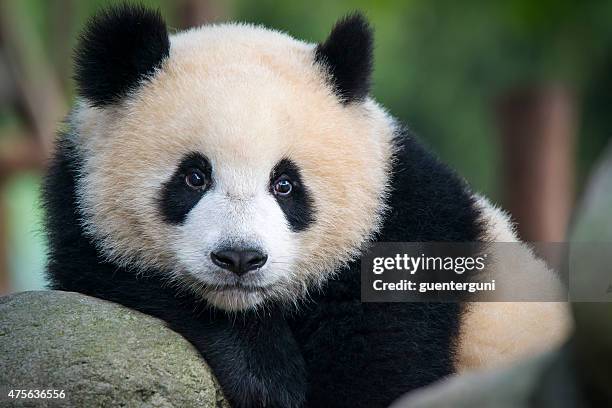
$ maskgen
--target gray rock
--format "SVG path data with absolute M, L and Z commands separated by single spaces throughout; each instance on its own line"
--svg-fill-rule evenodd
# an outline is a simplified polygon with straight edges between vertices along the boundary
M 161 321 L 112 303 L 70 292 L 39 291 L 14 294 L 0 299 L 0 391 L 0 406 L 6 406 L 8 388 L 64 390 L 66 398 L 62 400 L 45 399 L 12 401 L 9 406 L 32 407 L 63 406 L 79 407 L 228 407 L 213 375 L 193 347 L 182 337 L 165 327 Z
M 455 376 L 408 394 L 393 404 L 391 408 L 519 408 L 538 407 L 571 408 L 585 406 L 576 382 L 571 359 L 571 344 L 567 344 L 559 350 L 555 350 L 521 362 L 513 366 L 489 370 L 470 372 Z

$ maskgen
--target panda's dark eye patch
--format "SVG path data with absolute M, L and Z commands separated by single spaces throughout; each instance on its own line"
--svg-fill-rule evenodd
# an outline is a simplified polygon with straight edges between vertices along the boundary
M 291 226 L 292 230 L 298 232 L 307 229 L 314 221 L 314 203 L 310 192 L 303 182 L 299 168 L 293 161 L 285 158 L 278 162 L 272 171 L 270 177 L 270 191 L 276 199 L 286 218 Z
M 201 198 L 210 188 L 212 184 L 212 169 L 209 161 L 205 156 L 196 152 L 185 155 L 178 165 L 173 175 L 162 186 L 159 198 L 158 206 L 165 221 L 172 224 L 179 224 L 183 223 L 191 209 L 196 205 Z

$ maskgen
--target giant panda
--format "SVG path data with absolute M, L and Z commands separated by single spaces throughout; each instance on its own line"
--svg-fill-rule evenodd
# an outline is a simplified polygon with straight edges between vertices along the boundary
M 440 161 L 369 95 L 373 45 L 372 28 L 358 12 L 340 20 L 323 43 L 311 44 L 260 26 L 235 23 L 202 26 L 170 35 L 160 13 L 132 4 L 106 9 L 88 22 L 74 56 L 78 97 L 59 137 L 43 188 L 49 246 L 48 275 L 52 289 L 77 292 L 115 302 L 160 319 L 192 343 L 215 374 L 228 400 L 236 407 L 384 407 L 404 393 L 461 371 L 498 365 L 561 341 L 569 325 L 563 304 L 555 303 L 364 303 L 360 299 L 359 255 L 375 241 L 517 241 L 508 216 L 470 189 L 462 179 Z M 541 269 L 546 279 L 554 280 L 545 266 Z M 507 273 L 521 274 L 506 264 Z

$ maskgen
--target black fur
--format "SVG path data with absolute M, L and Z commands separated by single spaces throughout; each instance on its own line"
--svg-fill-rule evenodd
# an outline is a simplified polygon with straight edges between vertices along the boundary
M 364 303 L 360 301 L 361 278 L 359 261 L 354 261 L 335 278 L 329 282 L 321 293 L 314 295 L 312 301 L 289 323 L 299 344 L 305 361 L 309 384 L 307 400 L 309 407 L 385 407 L 404 393 L 430 383 L 454 372 L 454 359 L 463 305 L 456 303 Z M 406 132 L 398 136 L 400 147 L 392 173 L 392 191 L 389 202 L 392 209 L 385 218 L 384 224 L 376 242 L 477 241 L 481 238 L 484 226 L 479 222 L 480 214 L 465 183 Z
M 266 314 L 250 313 L 230 315 L 220 310 L 211 311 L 209 307 L 190 294 L 177 291 L 163 282 L 163 271 L 154 271 L 138 276 L 132 270 L 121 268 L 104 261 L 89 238 L 84 235 L 76 202 L 75 182 L 81 163 L 77 150 L 67 138 L 62 138 L 45 181 L 43 192 L 49 248 L 48 275 L 52 289 L 78 292 L 118 303 L 166 321 L 169 327 L 182 335 L 194 345 L 213 370 L 230 402 L 236 407 L 284 407 L 298 407 L 303 405 L 306 389 L 304 362 L 283 315 L 283 311 L 278 309 L 268 310 Z
M 140 82 L 153 74 L 169 54 L 169 39 L 165 23 L 160 13 L 140 6 L 126 4 L 111 8 L 97 15 L 89 21 L 81 37 L 75 56 L 75 77 L 80 95 L 86 98 L 92 105 L 100 107 L 115 103 L 137 87 Z
M 278 203 L 289 223 L 293 231 L 297 232 L 305 230 L 315 221 L 313 200 L 310 192 L 303 182 L 301 176 L 298 166 L 292 161 L 288 159 L 282 159 L 274 168 L 271 173 L 270 182 L 271 190 L 275 181 L 279 176 L 286 175 L 292 182 L 293 188 L 291 196 L 283 197 L 275 196 Z
M 162 283 L 163 270 L 139 275 L 104 261 L 89 238 L 83 233 L 75 193 L 75 182 L 81 163 L 77 150 L 65 137 L 59 146 L 45 182 L 43 197 L 47 213 L 46 224 L 50 246 L 48 274 L 53 289 L 75 291 L 115 302 L 162 319 L 193 344 L 211 366 L 230 401 L 237 407 L 263 406 L 264 399 L 272 407 L 296 407 L 306 405 L 312 407 L 384 407 L 404 393 L 453 373 L 453 359 L 462 307 L 455 303 L 361 303 L 359 261 L 354 261 L 298 312 L 287 318 L 284 311 L 274 308 L 264 315 L 241 313 L 231 316 L 220 310 L 211 313 L 208 306 L 189 294 L 180 292 Z M 393 208 L 386 219 L 378 241 L 476 241 L 483 231 L 472 198 L 463 181 L 406 134 L 399 137 L 402 142 L 394 169 L 390 203 Z
M 60 141 L 44 184 L 43 195 L 49 244 L 48 276 L 53 289 L 79 292 L 118 303 L 161 319 L 193 344 L 212 368 L 230 402 L 237 407 L 379 407 L 386 406 L 402 394 L 451 374 L 462 308 L 458 303 L 361 303 L 359 260 L 352 262 L 296 313 L 288 315 L 281 305 L 269 305 L 265 313 L 242 312 L 231 315 L 212 308 L 191 294 L 182 292 L 164 282 L 165 270 L 153 270 L 140 274 L 105 261 L 90 236 L 84 233 L 76 198 L 76 180 L 82 169 L 82 158 L 71 137 L 64 136 Z M 377 241 L 477 241 L 484 227 L 477 222 L 480 215 L 464 182 L 407 134 L 403 132 L 392 174 L 391 210 L 387 215 Z M 358 100 L 366 95 L 371 65 L 371 34 L 363 17 L 353 16 L 339 23 L 326 43 L 317 49 L 318 61 L 325 61 L 334 76 L 336 88 L 345 102 Z M 101 106 L 114 101 L 134 84 L 134 73 L 143 74 L 142 66 L 159 64 L 157 49 L 140 56 L 146 64 L 134 60 L 125 81 L 107 77 L 98 70 L 107 68 L 116 73 L 116 62 L 107 64 L 106 57 L 114 58 L 106 46 L 125 40 L 121 34 L 129 30 L 120 24 L 105 32 L 98 23 L 93 23 L 80 53 L 81 83 L 98 85 L 81 90 L 93 103 Z M 183 181 L 184 165 L 162 189 L 160 209 L 169 222 L 179 222 L 200 197 L 185 195 L 178 183 Z M 131 19 L 136 16 L 151 15 L 134 11 L 127 20 L 146 22 L 133 33 L 137 38 L 120 47 L 122 53 L 145 38 L 151 25 L 158 28 L 157 18 Z M 298 226 L 312 222 L 312 210 L 286 211 L 288 218 L 299 219 Z M 286 160 L 276 171 L 289 173 L 303 186 L 296 167 Z M 183 164 L 187 166 L 207 164 L 202 156 L 190 155 Z M 96 57 L 85 61 L 99 60 L 100 68 L 84 65 L 85 56 Z M 105 16 L 93 21 L 126 22 Z M 309 193 L 303 189 L 302 202 L 308 202 Z M 159 37 L 152 37 L 152 45 L 159 45 Z M 191 205 L 176 204 L 175 197 Z M 99 78 L 105 78 L 112 83 L 107 85 Z M 104 46 L 100 51 L 89 46 Z
M 212 169 L 209 160 L 199 153 L 194 152 L 185 156 L 170 179 L 163 185 L 160 193 L 159 208 L 162 215 L 166 222 L 174 224 L 179 224 L 183 223 L 189 212 L 198 202 L 205 193 L 212 186 Z M 186 174 L 193 169 L 197 169 L 204 175 L 207 180 L 207 184 L 205 188 L 198 190 L 189 187 L 185 182 Z
M 369 92 L 373 63 L 373 35 L 371 27 L 363 15 L 355 13 L 337 22 L 326 41 L 318 45 L 315 52 L 315 61 L 324 65 L 330 74 L 334 89 L 344 104 L 363 100 Z

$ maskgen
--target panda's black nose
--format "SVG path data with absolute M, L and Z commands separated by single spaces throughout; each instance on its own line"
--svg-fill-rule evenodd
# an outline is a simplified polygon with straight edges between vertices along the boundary
M 267 255 L 259 251 L 249 249 L 245 250 L 229 249 L 217 251 L 211 252 L 211 258 L 214 264 L 220 267 L 231 271 L 240 276 L 248 272 L 262 267 L 267 262 Z

